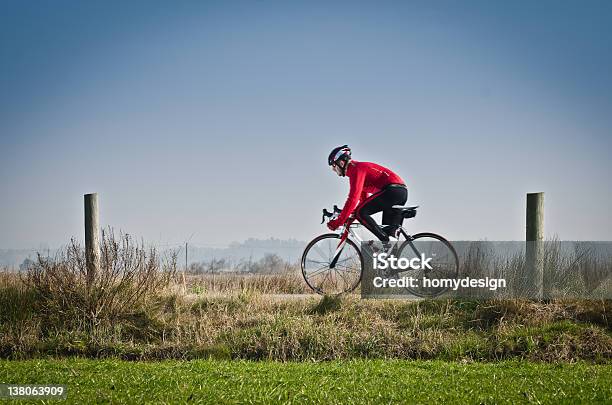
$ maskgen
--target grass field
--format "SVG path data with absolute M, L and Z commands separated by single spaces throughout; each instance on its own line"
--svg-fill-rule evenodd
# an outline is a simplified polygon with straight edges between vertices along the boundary
M 0 360 L 0 383 L 25 384 L 66 384 L 70 403 L 260 403 L 264 402 L 327 403 L 612 403 L 612 330 L 609 319 L 612 300 L 552 300 L 544 303 L 526 300 L 362 300 L 356 295 L 280 299 L 273 294 L 302 294 L 303 286 L 295 274 L 265 275 L 239 275 L 176 279 L 176 266 L 157 263 L 154 252 L 148 253 L 125 238 L 119 241 L 106 240 L 101 272 L 92 285 L 87 281 L 82 250 L 75 245 L 59 262 L 42 259 L 24 275 L 0 271 Z
M 219 403 L 313 402 L 318 403 L 394 403 L 398 402 L 427 403 L 604 403 L 612 401 L 612 366 L 585 363 L 567 364 L 552 364 L 528 362 L 471 363 L 467 364 L 436 361 L 369 360 L 295 363 L 199 360 L 189 361 L 135 362 L 116 360 L 63 359 L 54 360 L 0 361 L 0 381 L 10 383 L 66 384 L 69 403 L 143 403 L 147 401 L 160 402 Z
M 16 360 L 51 357 L 119 358 L 125 360 L 212 360 L 315 361 L 375 359 L 482 361 L 520 360 L 550 362 L 589 362 L 609 365 L 612 359 L 612 332 L 609 316 L 612 311 L 612 300 L 561 299 L 544 302 L 525 300 L 476 300 L 454 299 L 426 300 L 361 300 L 358 295 L 332 296 L 306 296 L 299 299 L 277 299 L 279 294 L 294 296 L 304 292 L 305 284 L 294 270 L 279 274 L 243 274 L 178 277 L 175 256 L 159 259 L 154 249 L 148 250 L 125 235 L 115 239 L 111 232 L 102 238 L 101 267 L 93 280 L 88 280 L 84 251 L 75 241 L 61 254 L 54 258 L 39 257 L 24 273 L 0 272 L 0 358 Z
M 97 318 L 95 323 L 84 315 L 87 298 L 72 291 L 68 294 L 57 294 L 52 300 L 40 296 L 18 279 L 0 276 L 0 358 L 22 360 L 30 358 L 59 357 L 120 358 L 126 360 L 186 360 L 208 358 L 219 360 L 237 359 L 287 361 L 313 361 L 346 360 L 362 358 L 429 360 L 486 361 L 515 360 L 610 363 L 612 356 L 612 330 L 609 323 L 612 301 L 569 300 L 540 303 L 522 300 L 490 301 L 443 300 L 433 301 L 361 300 L 355 296 L 278 300 L 259 293 L 239 291 L 228 295 L 166 293 L 149 295 L 141 305 L 127 306 L 117 313 Z

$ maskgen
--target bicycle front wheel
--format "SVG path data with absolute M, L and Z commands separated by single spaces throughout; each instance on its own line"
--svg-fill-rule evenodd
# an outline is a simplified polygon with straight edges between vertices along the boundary
M 322 295 L 336 295 L 353 291 L 359 285 L 362 276 L 363 260 L 361 253 L 357 245 L 348 238 L 345 243 L 334 267 L 330 268 L 340 241 L 340 235 L 330 233 L 319 236 L 309 243 L 305 249 L 301 261 L 302 273 L 305 281 L 312 290 Z

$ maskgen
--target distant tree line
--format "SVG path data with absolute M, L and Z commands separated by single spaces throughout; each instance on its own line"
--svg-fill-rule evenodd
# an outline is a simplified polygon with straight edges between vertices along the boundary
M 193 274 L 216 274 L 224 272 L 233 272 L 261 274 L 276 274 L 288 272 L 295 268 L 295 264 L 290 263 L 276 254 L 268 253 L 261 258 L 255 261 L 249 258 L 243 258 L 239 260 L 233 260 L 225 258 L 218 259 L 214 258 L 209 260 L 196 263 L 191 263 L 188 267 L 187 272 Z

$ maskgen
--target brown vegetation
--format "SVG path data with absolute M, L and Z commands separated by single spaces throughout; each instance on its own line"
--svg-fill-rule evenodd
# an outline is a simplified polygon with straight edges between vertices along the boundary
M 544 303 L 522 300 L 362 300 L 356 295 L 337 297 L 306 296 L 299 299 L 277 299 L 273 294 L 299 294 L 308 292 L 297 270 L 286 274 L 264 275 L 235 274 L 188 276 L 185 292 L 181 277 L 175 277 L 176 266 L 172 257 L 165 262 L 158 259 L 154 251 L 132 243 L 128 236 L 103 238 L 102 270 L 93 287 L 86 283 L 82 249 L 74 243 L 62 254 L 52 260 L 40 258 L 25 276 L 6 272 L 0 274 L 0 357 L 9 358 L 75 355 L 93 357 L 119 357 L 129 359 L 198 358 L 202 357 L 282 360 L 319 360 L 363 358 L 439 359 L 469 361 L 488 361 L 517 358 L 544 361 L 588 361 L 608 363 L 612 360 L 611 300 L 554 300 Z

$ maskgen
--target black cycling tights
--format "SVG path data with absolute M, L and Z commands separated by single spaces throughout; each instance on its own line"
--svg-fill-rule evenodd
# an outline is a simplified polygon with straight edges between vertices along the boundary
M 407 200 L 407 189 L 403 186 L 393 184 L 387 186 L 377 193 L 372 195 L 362 207 L 358 210 L 358 217 L 363 225 L 382 241 L 385 242 L 389 241 L 389 235 L 381 229 L 371 215 L 383 211 L 382 222 L 383 225 L 393 225 L 396 229 L 402 222 L 402 216 L 401 212 L 392 209 L 392 205 L 404 205 Z

